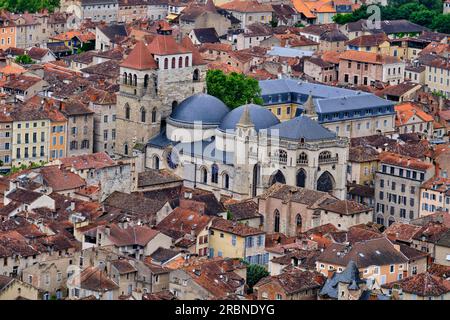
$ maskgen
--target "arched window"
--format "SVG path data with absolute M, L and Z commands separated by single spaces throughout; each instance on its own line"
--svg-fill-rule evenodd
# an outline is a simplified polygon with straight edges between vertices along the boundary
M 302 169 L 298 171 L 296 178 L 296 185 L 299 187 L 303 187 L 304 189 L 306 182 L 306 172 Z
M 207 179 L 208 179 L 207 175 L 207 171 L 206 168 L 202 168 L 201 171 L 201 175 L 202 183 L 207 184 Z
M 287 152 L 284 150 L 280 149 L 274 154 L 277 156 L 280 163 L 287 163 Z
M 133 85 L 136 86 L 137 86 L 137 76 L 135 73 L 133 77 L 134 78 L 134 82 Z
M 147 88 L 149 83 L 149 76 L 147 73 L 144 77 L 144 87 Z
M 274 213 L 274 232 L 280 232 L 280 214 L 277 208 Z
M 132 85 L 132 75 L 130 72 L 128 75 L 128 85 Z
M 302 218 L 300 214 L 297 214 L 296 219 L 296 226 L 297 232 L 301 232 L 302 226 Z
M 389 217 L 388 222 L 388 226 L 390 226 L 395 222 L 395 218 L 393 217 Z
M 199 81 L 200 79 L 200 74 L 198 69 L 195 69 L 193 73 L 193 81 Z
M 130 119 L 130 107 L 128 103 L 126 103 L 125 106 L 125 117 L 126 119 Z
M 124 72 L 123 77 L 123 83 L 126 84 L 127 84 L 127 74 L 128 73 Z
M 158 170 L 159 168 L 159 157 L 155 155 L 153 158 L 153 168 Z
M 164 61 L 164 69 L 168 69 L 168 58 L 165 58 Z
M 297 160 L 297 163 L 300 164 L 307 164 L 308 162 L 308 157 L 306 153 L 304 152 L 302 152 L 299 156 Z
M 129 150 L 128 149 L 128 145 L 129 144 L 125 143 L 124 148 L 124 154 L 127 155 L 128 155 Z
M 273 175 L 272 173 L 271 179 L 270 177 L 269 184 L 270 186 L 276 183 L 286 184 L 286 180 L 284 174 L 279 170 L 277 170 Z
M 156 112 L 156 108 L 155 107 L 152 111 L 151 115 L 151 119 L 152 123 L 155 123 L 156 121 L 156 116 L 157 116 Z
M 183 66 L 183 58 L 181 57 L 179 57 L 178 66 L 178 68 L 182 68 Z
M 176 68 L 176 60 L 174 56 L 172 59 L 171 68 L 174 69 Z
M 255 164 L 253 168 L 252 188 L 252 196 L 255 197 L 256 197 L 257 193 L 257 187 L 259 186 L 260 182 L 260 168 L 259 164 Z
M 225 189 L 229 189 L 229 175 L 225 173 L 223 176 L 223 186 Z
M 140 111 L 141 115 L 141 122 L 144 122 L 145 124 L 146 120 L 146 112 L 144 108 L 142 107 Z
M 383 214 L 382 216 L 381 214 L 377 216 L 376 221 L 377 224 L 384 225 L 384 219 Z
M 319 156 L 319 162 L 325 160 L 330 159 L 331 157 L 331 152 L 327 151 L 324 151 L 320 153 Z
M 212 171 L 211 178 L 211 182 L 214 183 L 218 183 L 218 177 L 219 169 L 217 165 L 218 164 L 213 164 L 211 169 Z
M 334 187 L 334 179 L 332 175 L 328 172 L 326 171 L 325 173 L 324 171 L 317 181 L 317 190 L 319 191 L 328 192 L 333 191 Z
M 187 55 L 185 58 L 185 67 L 188 67 L 189 65 L 189 58 Z

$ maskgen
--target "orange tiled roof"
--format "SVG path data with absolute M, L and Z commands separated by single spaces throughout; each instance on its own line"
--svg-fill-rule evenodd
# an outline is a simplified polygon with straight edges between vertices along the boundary
M 174 38 L 170 35 L 163 35 L 157 34 L 152 41 L 147 47 L 150 52 L 157 55 L 170 55 L 174 54 L 187 53 L 192 52 L 184 47 L 176 42 Z
M 228 2 L 219 6 L 223 9 L 224 9 L 232 11 L 243 12 L 273 12 L 273 9 L 271 5 L 267 4 L 261 4 L 256 1 L 249 1 L 233 0 L 235 1 Z
M 23 67 L 16 65 L 7 65 L 1 68 L 0 69 L 0 73 L 4 75 L 16 74 L 20 74 L 25 72 L 26 71 Z
M 157 65 L 146 45 L 143 41 L 138 41 L 136 45 L 130 53 L 126 59 L 121 63 L 121 67 L 132 68 L 132 69 L 143 70 L 153 69 L 157 68 Z
M 403 167 L 419 170 L 426 170 L 431 168 L 434 166 L 430 163 L 422 161 L 419 159 L 415 158 L 405 157 L 395 153 L 387 152 L 383 152 L 380 156 L 380 162 Z
M 406 102 L 395 106 L 395 110 L 397 114 L 396 117 L 396 126 L 400 126 L 405 124 L 410 120 L 412 116 L 416 115 L 417 116 L 424 121 L 427 122 L 433 121 L 433 117 L 430 115 L 426 113 L 418 106 L 410 102 Z
M 349 60 L 370 63 L 375 64 L 398 63 L 400 62 L 400 59 L 396 57 L 385 55 L 375 53 L 371 52 L 359 51 L 352 50 L 348 50 L 342 53 L 341 52 L 340 59 L 343 60 Z

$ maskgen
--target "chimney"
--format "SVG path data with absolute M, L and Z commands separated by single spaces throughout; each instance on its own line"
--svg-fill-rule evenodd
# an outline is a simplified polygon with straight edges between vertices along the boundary
M 333 270 L 327 270 L 327 278 L 330 279 L 332 278 L 335 272 L 334 268 Z

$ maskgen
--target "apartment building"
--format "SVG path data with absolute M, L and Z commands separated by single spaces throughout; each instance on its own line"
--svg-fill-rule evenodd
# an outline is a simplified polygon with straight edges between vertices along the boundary
M 373 85 L 377 82 L 387 83 L 391 85 L 399 84 L 404 81 L 404 75 L 405 63 L 396 57 L 369 52 L 349 50 L 340 55 L 339 72 L 339 83 L 345 85 L 345 84 L 358 86 L 363 85 Z
M 406 222 L 419 217 L 420 188 L 423 182 L 428 180 L 434 175 L 434 168 L 433 164 L 414 158 L 408 158 L 397 154 L 385 152 L 380 155 L 380 164 L 375 176 L 375 200 L 376 206 L 374 219 L 377 223 L 388 226 L 395 222 Z
M 11 113 L 12 106 L 8 106 L 4 105 L 0 111 L 0 172 L 7 171 L 10 167 L 12 155 L 12 127 L 13 121 Z
M 419 215 L 420 217 L 429 215 L 434 213 L 437 211 L 450 211 L 450 178 L 436 176 L 423 183 L 420 189 L 420 210 Z
M 437 58 L 425 64 L 425 84 L 431 92 L 438 92 L 444 95 L 448 98 L 450 98 L 450 63 L 449 59 L 441 58 Z

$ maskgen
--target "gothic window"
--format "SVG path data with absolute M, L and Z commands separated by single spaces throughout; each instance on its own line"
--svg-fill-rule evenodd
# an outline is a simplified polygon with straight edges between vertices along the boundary
M 86 140 L 82 140 L 81 149 L 88 149 L 89 147 L 89 140 L 85 139 Z
M 333 190 L 334 188 L 334 180 L 332 176 L 329 172 L 324 172 L 319 178 L 317 182 L 317 189 L 318 191 L 329 192 Z
M 274 213 L 274 232 L 280 232 L 280 214 L 278 210 L 276 209 Z
M 174 69 L 176 68 L 176 60 L 174 56 L 172 59 L 171 68 Z
M 133 77 L 134 81 L 133 85 L 136 86 L 137 86 L 137 76 L 135 73 Z
M 164 61 L 164 69 L 168 69 L 168 58 L 165 58 Z
M 306 181 L 306 172 L 302 169 L 298 171 L 296 178 L 296 185 L 299 187 L 305 187 Z
M 78 148 L 78 142 L 76 141 L 71 141 L 70 145 L 70 149 L 73 150 L 79 149 Z
M 278 159 L 280 163 L 287 163 L 287 152 L 285 150 L 279 149 L 278 151 L 277 149 L 276 156 L 278 156 Z
M 189 58 L 187 55 L 185 58 L 185 67 L 188 67 L 189 65 Z
M 202 168 L 201 171 L 201 175 L 202 183 L 206 184 L 207 182 L 207 172 L 206 168 Z
M 327 151 L 324 151 L 319 154 L 319 162 L 326 160 L 331 158 L 331 152 Z
M 377 224 L 384 225 L 384 218 L 381 214 L 377 216 L 376 221 Z
M 182 57 L 179 57 L 178 66 L 178 68 L 182 68 L 183 66 L 183 61 Z
M 229 175 L 225 173 L 223 176 L 223 186 L 225 189 L 229 189 Z
M 395 218 L 391 217 L 389 217 L 388 222 L 388 226 L 390 226 L 395 222 Z
M 198 69 L 195 69 L 193 75 L 193 81 L 199 81 L 200 79 L 200 74 Z
M 126 142 L 124 145 L 124 154 L 127 155 L 128 155 L 128 145 Z
M 214 183 L 218 183 L 218 177 L 219 169 L 217 165 L 218 164 L 213 164 L 211 169 L 212 171 L 211 178 L 211 182 Z
M 145 123 L 146 121 L 146 112 L 144 108 L 141 108 L 140 112 L 141 114 L 141 122 Z
M 304 163 L 302 164 L 308 163 L 308 157 L 306 153 L 304 152 L 302 152 L 299 156 L 297 162 L 300 163 Z
M 156 115 L 156 111 L 155 107 L 152 111 L 151 118 L 152 123 L 155 123 L 156 122 L 156 118 L 157 114 Z
M 126 119 L 130 119 L 130 107 L 127 102 L 125 105 L 125 117 Z
M 123 77 L 123 83 L 126 84 L 127 84 L 127 74 L 128 73 L 124 72 Z
M 128 75 L 128 85 L 132 85 L 132 75 L 130 72 Z
M 147 73 L 144 77 L 144 87 L 147 88 L 149 83 L 149 76 Z
M 286 184 L 286 182 L 284 174 L 279 170 L 277 170 L 271 177 L 270 179 L 270 183 L 268 184 L 272 185 L 278 182 L 279 183 Z
M 258 164 L 255 164 L 254 168 L 253 166 L 253 171 L 252 188 L 252 196 L 255 197 L 257 192 L 257 186 L 259 185 L 260 181 L 260 167 Z

